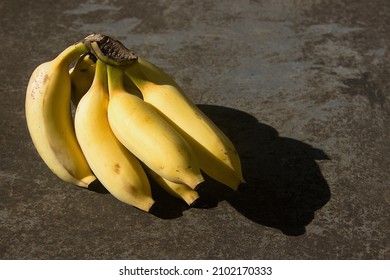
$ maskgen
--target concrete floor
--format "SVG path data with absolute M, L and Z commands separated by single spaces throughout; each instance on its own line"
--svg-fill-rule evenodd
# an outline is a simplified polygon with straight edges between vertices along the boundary
M 390 254 L 390 4 L 389 0 L 357 1 L 318 0 L 198 1 L 27 1 L 8 0 L 0 2 L 1 91 L 0 176 L 0 259 L 390 259 Z M 208 209 L 188 209 L 179 201 L 170 198 L 154 187 L 154 194 L 166 209 L 157 216 L 142 212 L 117 200 L 108 194 L 84 190 L 62 182 L 49 171 L 35 151 L 26 128 L 24 112 L 24 96 L 29 76 L 37 65 L 52 58 L 66 47 L 91 33 L 103 33 L 120 40 L 139 55 L 151 60 L 173 75 L 187 93 L 226 133 L 236 145 L 241 156 L 247 185 L 234 195 L 211 181 L 201 191 L 202 196 L 210 201 Z

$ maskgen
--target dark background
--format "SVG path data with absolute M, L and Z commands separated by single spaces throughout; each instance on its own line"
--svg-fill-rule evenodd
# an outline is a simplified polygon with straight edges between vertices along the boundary
M 0 78 L 1 82 L 0 185 L 0 259 L 390 259 L 390 158 L 390 55 L 390 3 L 386 0 L 362 1 L 293 1 L 232 1 L 27 1 L 0 1 Z M 85 190 L 62 182 L 49 171 L 34 149 L 27 130 L 24 112 L 24 96 L 29 77 L 37 65 L 53 58 L 66 47 L 91 33 L 103 33 L 121 41 L 138 55 L 150 60 L 171 74 L 200 108 L 223 129 L 235 144 L 242 159 L 244 173 L 247 183 L 236 194 L 211 181 L 200 190 L 202 196 L 210 201 L 208 209 L 189 209 L 154 187 L 154 194 L 166 209 L 157 216 L 142 212 L 117 200 L 110 195 Z

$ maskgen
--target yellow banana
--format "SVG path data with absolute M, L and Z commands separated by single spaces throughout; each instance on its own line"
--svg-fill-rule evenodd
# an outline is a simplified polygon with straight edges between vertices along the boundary
M 198 158 L 201 169 L 212 178 L 236 190 L 240 183 L 244 182 L 239 155 L 231 141 L 183 92 L 175 82 L 162 70 L 145 59 L 138 57 L 138 61 L 125 69 L 125 73 L 141 91 L 144 101 L 154 106 L 185 139 L 190 144 Z
M 96 70 L 94 79 L 92 85 L 86 94 L 82 98 L 77 108 L 75 115 L 75 123 L 76 135 L 85 156 L 91 168 L 98 179 L 112 195 L 121 201 L 143 210 L 147 212 L 155 202 L 152 198 L 150 185 L 147 177 L 138 159 L 132 154 L 120 143 L 111 130 L 107 117 L 108 99 L 107 73 L 105 63 L 99 60 L 96 63 Z
M 123 84 L 123 70 L 117 67 L 107 64 L 109 93 L 108 114 L 109 123 L 114 133 L 122 144 L 147 166 L 162 177 L 176 183 L 182 183 L 194 188 L 203 180 L 196 157 L 188 143 L 154 110 L 140 98 L 125 91 Z
M 89 51 L 84 44 L 81 42 L 67 48 L 54 59 L 38 66 L 31 75 L 26 92 L 25 111 L 28 128 L 33 142 L 40 156 L 55 175 L 65 181 L 83 187 L 87 187 L 90 183 L 96 179 L 92 173 L 76 139 L 70 108 L 71 90 L 71 83 L 68 69 L 70 64 L 82 54 Z
M 79 57 L 75 64 L 69 71 L 70 76 L 71 80 L 72 89 L 71 94 L 71 100 L 75 107 L 77 107 L 77 105 L 85 93 L 87 92 L 91 85 L 94 77 L 95 69 L 95 63 L 96 59 L 91 54 L 87 53 Z
M 192 206 L 199 197 L 199 194 L 194 190 L 188 186 L 180 183 L 175 183 L 164 178 L 160 176 L 149 168 L 147 168 L 147 171 L 150 175 L 155 181 L 155 182 L 171 195 L 181 199 L 186 202 L 189 206 Z

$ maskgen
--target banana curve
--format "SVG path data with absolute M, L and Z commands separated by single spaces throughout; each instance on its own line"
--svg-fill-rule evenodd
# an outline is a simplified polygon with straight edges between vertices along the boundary
M 69 64 L 82 54 L 88 51 L 83 43 L 78 43 L 67 48 L 52 60 L 41 64 L 33 72 L 29 81 L 26 93 L 25 108 L 25 112 L 28 129 L 33 143 L 38 153 L 42 159 L 54 174 L 64 181 L 82 187 L 87 187 L 90 183 L 96 179 L 89 167 L 79 146 L 74 131 L 73 122 L 71 117 L 70 106 L 71 84 L 68 69 Z

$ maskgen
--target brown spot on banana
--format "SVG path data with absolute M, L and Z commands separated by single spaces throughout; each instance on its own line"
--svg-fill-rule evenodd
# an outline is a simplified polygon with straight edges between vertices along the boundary
M 120 174 L 120 171 L 121 167 L 119 163 L 116 163 L 114 166 L 114 172 L 118 174 Z
M 35 78 L 32 85 L 31 92 L 30 94 L 32 99 L 35 100 L 36 97 L 42 94 L 44 87 L 44 86 L 50 79 L 50 77 L 44 72 L 40 72 Z

